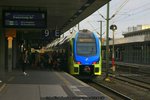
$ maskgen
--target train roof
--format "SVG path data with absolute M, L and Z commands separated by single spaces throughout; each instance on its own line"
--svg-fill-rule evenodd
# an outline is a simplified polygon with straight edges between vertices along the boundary
M 52 48 L 62 44 L 66 42 L 70 42 L 68 41 L 73 38 L 75 35 L 76 34 L 70 34 L 64 37 L 58 38 L 56 39 L 46 46 L 46 48 Z

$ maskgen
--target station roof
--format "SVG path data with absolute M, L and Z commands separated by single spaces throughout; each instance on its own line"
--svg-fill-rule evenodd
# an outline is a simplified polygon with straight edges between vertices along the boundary
M 0 10 L 12 10 L 29 11 L 46 11 L 47 13 L 47 29 L 60 29 L 64 32 L 66 31 L 88 16 L 101 7 L 106 4 L 106 3 L 111 0 L 0 0 Z M 2 15 L 0 15 L 1 16 L 0 19 L 2 22 Z
M 3 21 L 2 17 L 2 13 L 4 10 L 20 11 L 42 11 L 46 12 L 47 18 L 47 27 L 43 29 L 44 28 L 17 28 L 17 33 L 21 33 L 21 37 L 22 36 L 26 39 L 31 40 L 31 43 L 35 42 L 36 43 L 37 43 L 37 39 L 40 44 L 42 40 L 39 39 L 43 36 L 40 35 L 43 34 L 43 30 L 47 29 L 49 30 L 53 30 L 57 29 L 61 31 L 60 35 L 61 34 L 62 34 L 71 28 L 90 15 L 110 1 L 111 0 L 0 0 L 0 27 L 2 27 L 2 23 Z M 48 42 L 51 42 L 53 39 L 54 41 L 53 36 L 50 36 L 50 40 L 49 38 Z M 25 35 L 22 35 L 23 34 Z

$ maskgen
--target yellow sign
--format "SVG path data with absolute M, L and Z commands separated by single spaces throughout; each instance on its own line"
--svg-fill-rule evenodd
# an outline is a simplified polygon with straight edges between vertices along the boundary
M 12 48 L 12 42 L 13 38 L 10 36 L 6 39 L 8 39 L 8 48 Z

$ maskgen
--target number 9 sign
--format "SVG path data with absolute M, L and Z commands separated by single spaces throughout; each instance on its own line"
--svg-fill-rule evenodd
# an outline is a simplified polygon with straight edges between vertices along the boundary
M 49 35 L 49 30 L 45 30 L 44 35 L 46 37 L 50 36 Z

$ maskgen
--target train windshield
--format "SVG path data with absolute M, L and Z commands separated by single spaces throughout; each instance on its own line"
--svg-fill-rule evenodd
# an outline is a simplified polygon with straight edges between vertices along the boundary
M 89 34 L 85 33 L 79 33 L 78 36 L 76 45 L 77 55 L 84 56 L 92 56 L 96 55 L 96 43 L 95 38 L 93 34 L 94 33 L 87 33 Z

